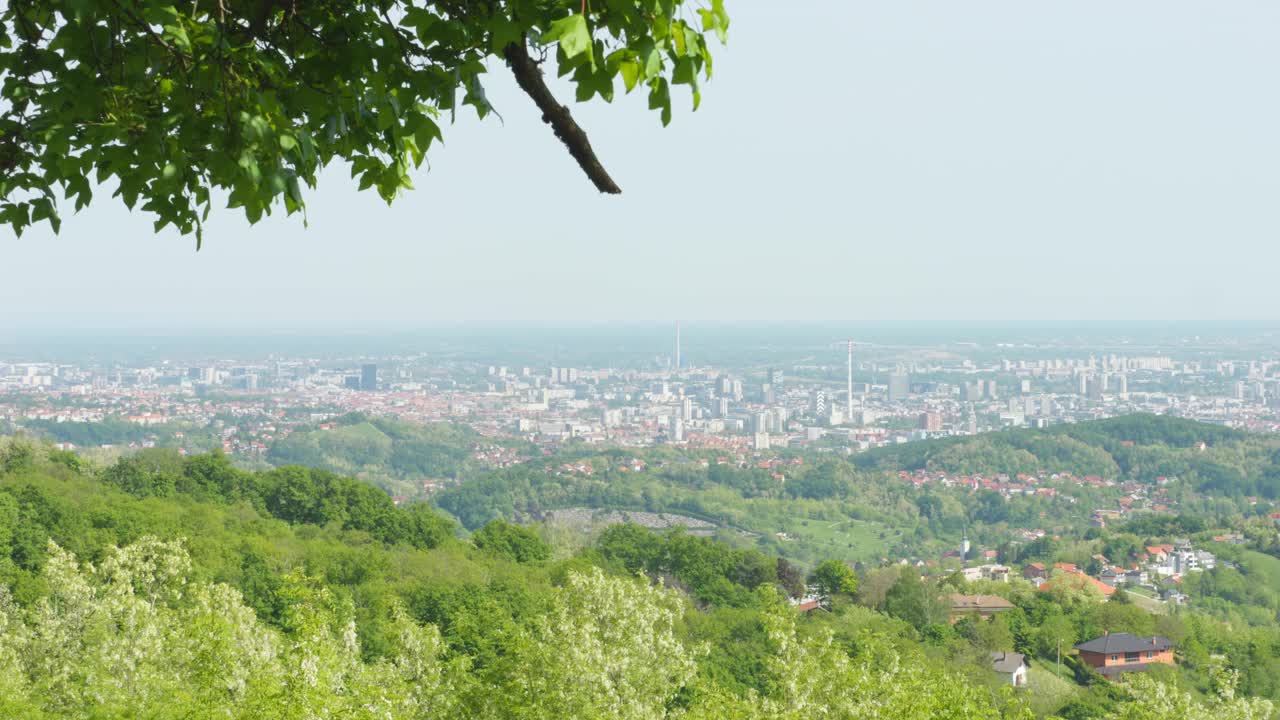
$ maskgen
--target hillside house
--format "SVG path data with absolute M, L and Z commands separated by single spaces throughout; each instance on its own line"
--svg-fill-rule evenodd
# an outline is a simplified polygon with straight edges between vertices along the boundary
M 954 624 L 964 617 L 977 617 L 983 619 L 988 619 L 999 613 L 1013 609 L 1014 605 L 1002 597 L 991 595 L 973 595 L 952 594 L 948 598 L 950 605 L 949 621 Z
M 1174 643 L 1168 639 L 1160 636 L 1140 637 L 1127 633 L 1114 633 L 1103 636 L 1075 646 L 1082 660 L 1101 674 L 1112 679 L 1125 672 L 1144 672 L 1151 666 L 1157 664 L 1176 665 L 1173 653 Z
M 1000 675 L 1003 681 L 1015 687 L 1026 687 L 1028 683 L 1028 670 L 1029 664 L 1024 655 L 1016 652 L 1000 651 L 991 652 L 992 667 L 993 671 Z
M 1010 568 L 1006 566 L 994 564 L 981 565 L 983 566 L 962 568 L 962 575 L 966 581 L 971 582 L 986 580 L 998 582 L 1008 582 Z
M 1033 562 L 1025 565 L 1022 571 L 1023 577 L 1038 585 L 1049 578 L 1050 572 L 1043 563 Z

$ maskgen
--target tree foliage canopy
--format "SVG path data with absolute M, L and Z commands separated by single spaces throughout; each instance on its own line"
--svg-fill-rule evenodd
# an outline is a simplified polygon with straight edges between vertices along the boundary
M 671 85 L 689 84 L 697 108 L 700 79 L 712 75 L 707 33 L 724 40 L 729 21 L 722 0 L 695 5 L 685 0 L 400 0 L 193 0 L 12 0 L 0 14 L 0 221 L 17 232 L 42 219 L 58 230 L 60 196 L 78 210 L 90 202 L 95 184 L 113 181 L 123 203 L 154 213 L 156 230 L 171 224 L 198 239 L 217 190 L 252 223 L 281 205 L 289 215 L 304 209 L 303 186 L 315 187 L 319 170 L 336 158 L 348 162 L 362 189 L 373 187 L 388 203 L 410 184 L 410 172 L 442 137 L 440 124 L 466 105 L 483 117 L 494 111 L 481 82 L 491 60 L 504 61 L 574 158 L 601 192 L 620 191 L 596 158 L 583 131 L 545 85 L 541 66 L 554 55 L 558 73 L 573 82 L 577 101 L 613 100 L 617 78 L 627 92 L 642 88 L 665 125 L 671 118 Z

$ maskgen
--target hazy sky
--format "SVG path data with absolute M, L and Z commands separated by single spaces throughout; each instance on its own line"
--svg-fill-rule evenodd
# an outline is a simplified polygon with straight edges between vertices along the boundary
M 673 126 L 663 130 L 641 95 L 573 109 L 625 195 L 598 196 L 498 63 L 492 63 L 489 93 L 506 121 L 461 119 L 415 180 L 418 187 L 389 208 L 372 193 L 357 193 L 344 168 L 332 166 L 310 198 L 310 228 L 282 215 L 250 228 L 238 211 L 214 210 L 199 254 L 192 239 L 151 231 L 151 218 L 106 199 L 64 222 L 61 237 L 42 230 L 0 241 L 0 330 L 154 327 L 293 328 L 424 325 L 442 322 L 608 322 L 670 319 L 744 321 L 1012 321 L 1116 319 L 1280 319 L 1280 96 L 1274 82 L 1280 63 L 1280 3 L 1271 0 L 1076 2 L 856 0 L 729 0 L 733 26 L 697 114 L 680 87 Z

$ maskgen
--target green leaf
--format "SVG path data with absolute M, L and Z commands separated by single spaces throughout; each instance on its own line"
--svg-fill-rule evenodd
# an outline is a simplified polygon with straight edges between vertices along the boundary
M 507 45 L 523 41 L 520 26 L 505 15 L 497 14 L 490 23 L 491 47 L 494 53 L 501 54 Z
M 543 34 L 541 40 L 545 45 L 557 41 L 566 58 L 572 59 L 585 52 L 590 53 L 592 49 L 592 43 L 591 34 L 583 15 L 572 15 L 553 22 L 549 30 Z
M 668 82 L 665 78 L 660 77 L 652 81 L 649 99 L 649 108 L 654 109 L 661 110 L 661 121 L 664 126 L 668 125 L 671 120 L 671 106 Z
M 619 64 L 619 70 L 623 78 L 624 84 L 627 92 L 632 91 L 637 84 L 639 79 L 641 68 L 639 62 L 628 60 Z

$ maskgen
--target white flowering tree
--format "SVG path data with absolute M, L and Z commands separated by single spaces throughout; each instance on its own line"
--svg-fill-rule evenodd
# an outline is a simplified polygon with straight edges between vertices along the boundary
M 854 658 L 827 633 L 798 633 L 794 612 L 774 597 L 763 614 L 773 649 L 766 662 L 768 694 L 735 695 L 697 673 L 702 650 L 680 641 L 681 617 L 689 608 L 676 592 L 635 579 L 610 577 L 598 569 L 569 574 L 547 613 L 509 639 L 499 662 L 471 673 L 462 659 L 446 661 L 440 632 L 393 611 L 390 647 L 382 660 L 362 661 L 350 603 L 340 601 L 317 581 L 295 573 L 284 581 L 285 609 L 279 630 L 265 626 L 232 587 L 194 579 L 191 562 L 181 543 L 145 538 L 126 548 L 110 550 L 98 565 L 83 563 L 53 543 L 42 576 L 48 592 L 30 607 L 20 607 L 0 587 L 0 717 L 33 720 L 64 718 L 175 720 L 346 720 L 527 720 L 585 718 L 612 720 L 809 720 L 816 717 L 858 720 L 1025 720 L 1032 715 L 1009 687 L 997 691 L 974 685 L 867 635 Z M 1216 697 L 1204 702 L 1145 676 L 1124 685 L 1131 698 L 1119 703 L 1109 720 L 1264 720 L 1274 715 L 1271 702 L 1235 696 L 1235 675 L 1222 669 L 1214 674 Z
M 835 642 L 829 632 L 806 638 L 798 634 L 793 615 L 776 605 L 767 617 L 769 634 L 778 650 L 769 663 L 777 693 L 769 697 L 734 698 L 713 691 L 700 698 L 701 704 L 687 713 L 690 718 L 750 718 L 762 720 L 810 720 L 816 717 L 868 720 L 982 720 L 1006 717 L 1023 717 L 1015 703 L 1013 715 L 1000 711 L 987 689 L 975 687 L 950 674 L 901 657 L 898 653 L 870 638 L 862 656 L 855 660 Z
M 674 629 L 681 612 L 681 602 L 674 592 L 631 579 L 607 578 L 598 568 L 586 573 L 571 573 L 564 587 L 558 590 L 554 609 L 538 623 L 536 629 L 517 642 L 517 650 L 502 671 L 502 691 L 491 695 L 484 711 L 494 718 L 597 718 L 603 720 L 647 720 L 667 717 L 671 703 L 696 673 L 696 653 L 681 643 Z
M 1272 703 L 1266 699 L 1236 697 L 1237 673 L 1220 666 L 1210 669 L 1216 695 L 1202 704 L 1190 694 L 1141 674 L 1136 675 L 1124 683 L 1131 698 L 1108 716 L 1108 720 L 1167 720 L 1171 718 L 1182 720 L 1268 720 L 1276 714 Z
M 440 662 L 441 641 L 438 632 L 397 615 L 398 648 L 391 659 L 372 664 L 361 663 L 350 608 L 301 576 L 290 577 L 289 633 L 282 634 L 260 623 L 235 590 L 224 585 L 192 581 L 190 559 L 179 543 L 145 538 L 130 547 L 112 550 L 98 567 L 82 563 L 53 543 L 43 573 L 49 595 L 26 613 L 0 595 L 0 708 L 9 717 L 245 718 L 406 718 L 447 716 L 456 693 L 454 668 Z

